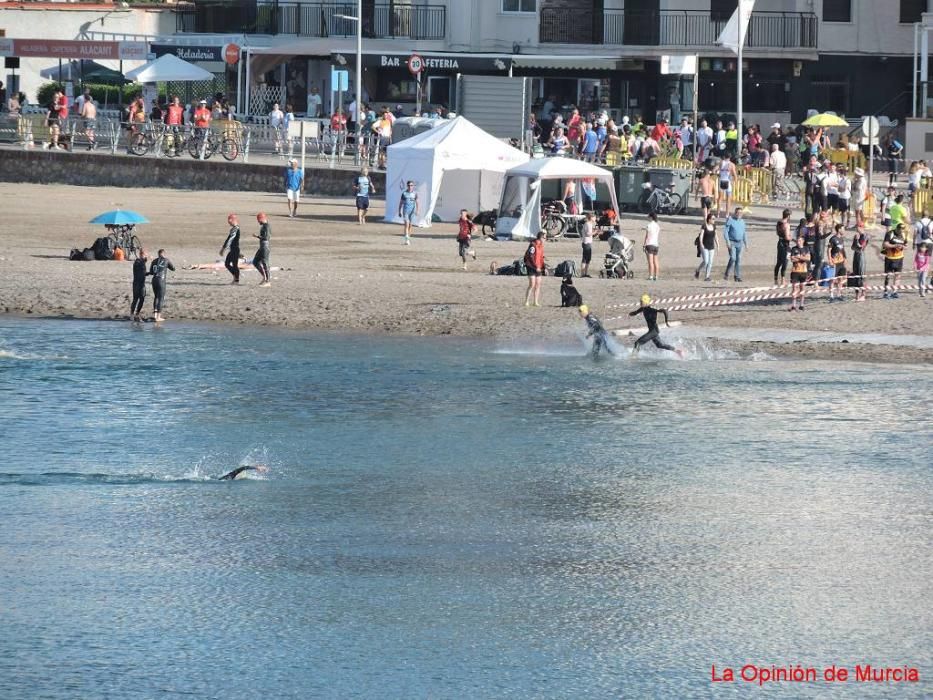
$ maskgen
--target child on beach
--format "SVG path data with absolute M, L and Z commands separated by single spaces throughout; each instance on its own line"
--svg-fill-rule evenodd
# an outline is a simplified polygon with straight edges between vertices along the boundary
M 475 230 L 475 226 L 468 214 L 467 210 L 461 209 L 458 223 L 459 227 L 457 238 L 459 249 L 459 253 L 462 263 L 462 270 L 467 271 L 467 254 L 471 255 L 473 260 L 476 260 L 475 252 L 471 247 L 472 234 Z
M 915 267 L 918 277 L 919 295 L 925 298 L 928 281 L 931 259 L 931 250 L 933 246 L 928 239 L 918 243 L 914 261 Z

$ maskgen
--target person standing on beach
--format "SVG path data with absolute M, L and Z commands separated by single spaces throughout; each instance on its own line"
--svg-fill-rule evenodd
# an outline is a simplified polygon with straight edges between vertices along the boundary
M 782 211 L 782 218 L 776 225 L 777 246 L 776 263 L 774 270 L 774 286 L 785 286 L 786 282 L 786 273 L 789 256 L 789 251 L 792 244 L 792 234 L 790 224 L 791 211 L 788 208 Z
M 167 284 L 167 270 L 175 271 L 175 267 L 165 256 L 165 250 L 161 248 L 158 252 L 158 257 L 152 262 L 149 273 L 152 277 L 152 285 L 154 296 L 154 321 L 158 323 L 163 320 L 162 312 Z
M 232 284 L 239 284 L 240 232 L 238 217 L 234 214 L 230 214 L 227 219 L 230 229 L 227 237 L 220 251 L 220 255 L 223 256 L 225 251 L 230 249 L 224 261 L 225 268 L 230 272 L 233 277 Z
M 540 303 L 540 284 L 544 271 L 544 247 L 545 231 L 539 231 L 535 239 L 530 244 L 524 256 L 524 261 L 528 278 L 528 287 L 526 291 L 525 302 L 526 307 L 533 305 L 537 307 Z
M 475 226 L 466 209 L 460 210 L 460 216 L 458 222 L 459 227 L 457 237 L 459 253 L 462 263 L 462 270 L 467 271 L 467 254 L 471 255 L 473 260 L 476 261 L 476 255 L 471 246 L 472 234 L 475 230 Z
M 146 284 L 148 256 L 145 249 L 140 249 L 137 257 L 133 264 L 133 298 L 131 304 L 131 314 L 132 320 L 137 322 L 141 321 L 141 311 L 146 295 Z
M 742 207 L 737 207 L 732 215 L 726 220 L 724 233 L 724 237 L 729 253 L 729 258 L 724 275 L 724 280 L 728 280 L 730 272 L 734 269 L 734 280 L 742 283 L 741 270 L 741 259 L 743 251 L 749 248 L 746 229 L 746 223 L 742 217 L 744 211 Z
M 829 288 L 830 302 L 837 301 L 843 301 L 843 290 L 847 279 L 844 225 L 840 223 L 834 226 L 833 234 L 828 241 L 829 262 L 834 266 L 833 275 Z
M 798 235 L 796 243 L 790 250 L 789 254 L 791 265 L 791 273 L 790 277 L 792 288 L 792 301 L 789 311 L 804 310 L 805 285 L 807 281 L 810 257 L 810 248 L 806 245 L 803 235 Z
M 595 222 L 595 212 L 589 211 L 586 215 L 581 233 L 582 256 L 581 261 L 581 277 L 591 277 L 588 272 L 592 257 L 592 248 L 596 223 Z
M 415 183 L 410 180 L 406 182 L 406 188 L 401 194 L 399 203 L 398 214 L 403 220 L 404 230 L 404 236 L 403 245 L 410 245 L 410 238 L 412 230 L 412 225 L 414 217 L 420 214 L 420 209 L 417 192 L 415 190 Z
M 931 249 L 933 249 L 933 244 L 928 237 L 918 242 L 914 259 L 915 269 L 918 275 L 919 297 L 925 297 L 928 284 L 928 280 L 931 261 Z
M 701 261 L 695 271 L 694 278 L 698 279 L 701 271 L 705 271 L 704 282 L 710 282 L 715 252 L 718 247 L 714 215 L 712 211 L 708 211 L 699 236 L 699 250 L 701 257 Z
M 289 209 L 289 217 L 294 219 L 297 215 L 297 211 L 304 180 L 304 171 L 298 167 L 298 160 L 294 158 L 289 160 L 289 168 L 285 169 L 284 180 Z
M 660 236 L 660 227 L 658 223 L 656 213 L 652 212 L 648 214 L 648 222 L 645 228 L 645 236 L 643 248 L 646 255 L 648 270 L 648 281 L 656 281 L 659 273 L 659 266 L 658 259 Z
M 637 354 L 641 346 L 651 341 L 657 348 L 667 350 L 675 353 L 682 357 L 683 353 L 672 346 L 665 344 L 660 338 L 657 317 L 659 313 L 664 316 L 666 326 L 670 327 L 668 313 L 664 308 L 654 309 L 651 298 L 648 294 L 643 294 L 640 299 L 640 304 L 639 308 L 629 313 L 629 316 L 643 315 L 648 328 L 648 331 L 636 340 L 633 349 L 633 354 Z
M 884 270 L 884 285 L 883 298 L 899 298 L 896 288 L 898 284 L 903 266 L 904 251 L 907 245 L 906 227 L 902 222 L 886 233 L 882 245 L 882 253 L 885 259 Z M 889 293 L 889 280 L 891 284 L 891 290 Z
M 699 189 L 702 212 L 704 221 L 708 219 L 709 215 L 712 211 L 714 196 L 714 184 L 709 169 L 704 167 L 701 171 L 699 183 Z
M 858 229 L 854 235 L 851 246 L 853 251 L 852 268 L 848 283 L 849 286 L 855 288 L 856 292 L 855 302 L 865 301 L 865 292 L 864 288 L 865 284 L 866 266 L 866 252 L 870 239 L 868 233 L 863 229 Z
M 253 234 L 253 237 L 259 239 L 259 247 L 253 259 L 253 264 L 255 268 L 259 273 L 261 278 L 259 286 L 264 287 L 270 287 L 271 285 L 269 265 L 271 229 L 266 215 L 262 212 L 257 214 L 257 221 L 260 225 L 260 229 L 258 234 Z
M 356 204 L 358 216 L 358 224 L 363 226 L 366 222 L 366 215 L 370 204 L 369 199 L 370 195 L 375 193 L 375 188 L 371 178 L 369 176 L 369 169 L 365 165 L 361 170 L 359 175 L 355 178 L 354 185 L 354 190 L 356 194 Z

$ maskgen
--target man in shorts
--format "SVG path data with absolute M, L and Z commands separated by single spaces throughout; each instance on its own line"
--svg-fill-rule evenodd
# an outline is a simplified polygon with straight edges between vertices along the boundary
M 297 215 L 297 211 L 304 179 L 303 170 L 299 168 L 297 159 L 293 158 L 289 162 L 289 168 L 285 170 L 284 181 L 289 209 L 289 217 L 294 219 Z
M 419 213 L 419 204 L 417 192 L 415 190 L 415 183 L 409 180 L 406 184 L 406 189 L 401 193 L 398 211 L 398 216 L 403 219 L 404 231 L 404 236 L 403 245 L 410 245 L 410 240 L 413 220 Z
M 467 256 L 470 255 L 475 262 L 477 256 L 471 246 L 472 235 L 476 227 L 470 218 L 466 209 L 461 209 L 458 222 L 458 232 L 457 236 L 459 255 L 462 262 L 462 270 L 467 271 Z
M 896 290 L 903 266 L 904 252 L 907 245 L 906 226 L 902 222 L 886 233 L 882 245 L 882 251 L 884 258 L 884 287 L 883 298 L 900 298 Z M 889 280 L 891 289 L 889 293 Z
M 541 278 L 544 274 L 544 247 L 545 231 L 539 231 L 535 239 L 530 244 L 525 254 L 524 258 L 528 279 L 528 285 L 525 298 L 525 306 L 540 306 L 540 288 Z
M 97 110 L 96 104 L 92 97 L 88 93 L 82 102 L 80 109 L 80 115 L 83 120 L 83 126 L 88 143 L 87 150 L 91 151 L 95 148 L 96 144 Z
M 369 195 L 375 193 L 375 187 L 369 175 L 368 167 L 364 166 L 361 170 L 359 175 L 355 178 L 354 185 L 354 189 L 356 196 L 356 205 L 358 216 L 358 224 L 363 226 L 366 222 L 366 216 L 369 206 Z

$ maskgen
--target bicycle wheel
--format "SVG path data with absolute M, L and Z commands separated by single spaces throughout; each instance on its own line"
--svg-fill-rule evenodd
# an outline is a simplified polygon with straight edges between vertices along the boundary
M 189 154 L 192 158 L 196 159 L 200 158 L 200 152 L 202 139 L 200 138 L 193 137 L 188 140 L 188 150 Z
M 229 138 L 224 138 L 221 144 L 221 156 L 228 161 L 233 161 L 239 156 L 239 148 L 236 140 Z
M 672 192 L 667 194 L 664 204 L 662 213 L 669 215 L 673 215 L 677 214 L 681 211 L 682 203 L 682 199 L 680 193 Z
M 128 150 L 132 155 L 143 156 L 149 151 L 151 145 L 149 139 L 142 135 L 138 135 L 132 140 Z
M 546 239 L 550 241 L 557 240 L 562 236 L 566 228 L 566 222 L 561 218 L 550 213 L 546 218 L 544 224 L 544 228 L 546 235 Z

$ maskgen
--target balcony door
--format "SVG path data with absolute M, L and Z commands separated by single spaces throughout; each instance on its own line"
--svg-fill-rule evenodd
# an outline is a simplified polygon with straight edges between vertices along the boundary
M 624 18 L 623 43 L 627 45 L 658 45 L 660 41 L 660 0 L 626 0 L 624 8 Z

